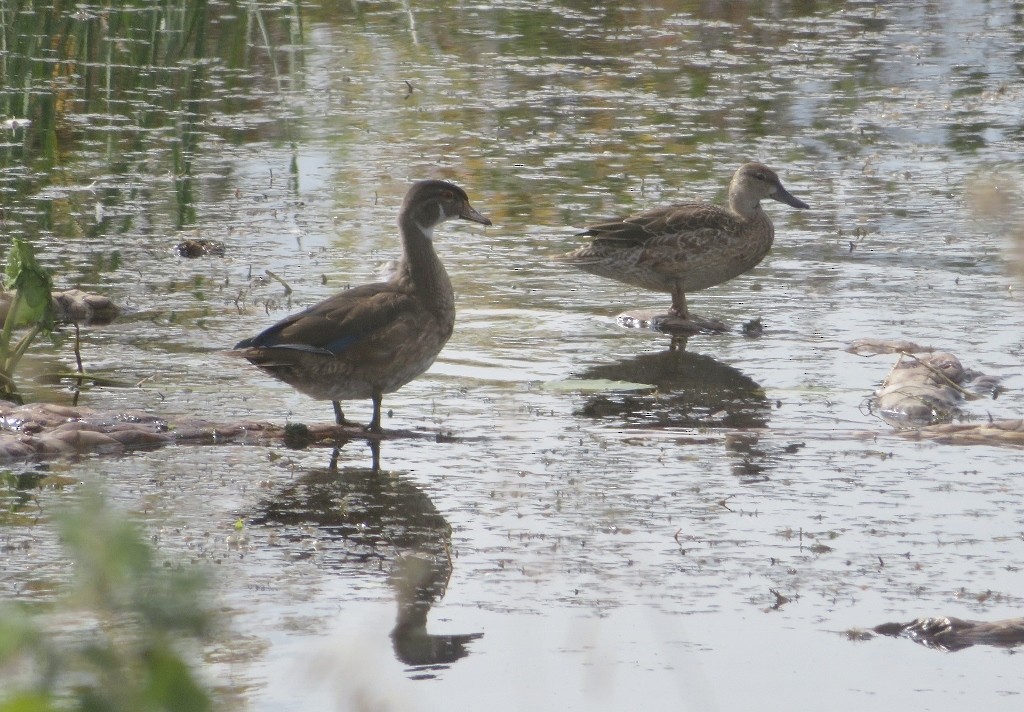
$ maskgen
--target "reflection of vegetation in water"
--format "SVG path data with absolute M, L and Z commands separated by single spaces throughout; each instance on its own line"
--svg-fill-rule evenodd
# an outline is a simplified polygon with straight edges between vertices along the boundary
M 0 527 L 15 526 L 30 526 L 37 522 L 39 514 L 39 506 L 36 499 L 37 490 L 43 486 L 62 487 L 65 483 L 58 478 L 51 478 L 45 473 L 31 471 L 27 472 L 16 472 L 4 469 L 0 474 Z
M 135 525 L 110 511 L 100 495 L 87 492 L 80 505 L 62 514 L 59 524 L 61 539 L 74 566 L 74 581 L 46 612 L 22 606 L 5 606 L 0 613 L 0 712 L 40 712 L 52 710 L 97 710 L 116 711 L 173 710 L 199 712 L 213 708 L 210 695 L 195 678 L 179 647 L 187 641 L 202 640 L 213 626 L 205 603 L 203 578 L 194 572 L 161 566 Z M 69 621 L 75 621 L 74 633 L 55 633 L 58 628 L 67 630 Z
M 195 222 L 193 163 L 208 119 L 217 110 L 231 110 L 229 99 L 214 100 L 213 91 L 243 95 L 241 74 L 231 71 L 269 58 L 273 74 L 277 73 L 272 47 L 301 41 L 298 4 L 264 6 L 254 2 L 209 3 L 204 0 L 171 0 L 157 4 L 143 0 L 119 0 L 101 5 L 59 2 L 46 4 L 25 0 L 0 4 L 0 115 L 19 119 L 19 128 L 0 141 L 0 188 L 30 199 L 47 183 L 80 186 L 59 196 L 36 201 L 38 228 L 74 235 L 87 230 L 78 214 L 97 214 L 97 232 L 122 203 L 153 199 L 132 186 L 136 175 L 172 174 L 178 227 Z M 90 178 L 73 168 L 85 146 L 102 156 L 104 164 L 89 167 L 94 179 L 103 175 L 127 176 L 125 183 L 87 191 L 79 187 Z M 96 209 L 85 212 L 78 203 L 96 193 Z M 236 99 L 232 100 L 237 110 L 251 109 Z M 153 169 L 153 161 L 167 162 L 169 166 Z

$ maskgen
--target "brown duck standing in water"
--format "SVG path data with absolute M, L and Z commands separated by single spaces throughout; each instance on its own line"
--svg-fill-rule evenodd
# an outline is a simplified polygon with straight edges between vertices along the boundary
M 367 430 L 380 433 L 382 394 L 394 392 L 426 371 L 451 336 L 455 319 L 454 293 L 449 277 L 431 244 L 435 226 L 456 217 L 491 226 L 491 221 L 471 207 L 466 193 L 454 184 L 436 179 L 416 182 L 407 193 L 398 217 L 403 253 L 396 271 L 389 281 L 363 285 L 346 290 L 281 321 L 252 338 L 237 343 L 235 352 L 262 370 L 316 399 L 332 401 L 338 425 L 347 425 L 339 400 L 371 398 L 374 410 Z
M 649 290 L 671 293 L 672 297 L 671 317 L 690 321 L 685 293 L 702 290 L 725 282 L 753 268 L 764 258 L 773 243 L 774 229 L 771 220 L 760 204 L 763 199 L 770 198 L 799 209 L 810 207 L 788 192 L 774 171 L 761 163 L 746 163 L 735 172 L 729 187 L 728 208 L 701 202 L 676 204 L 647 211 L 631 217 L 591 225 L 579 234 L 594 238 L 591 244 L 556 259 L 588 272 Z

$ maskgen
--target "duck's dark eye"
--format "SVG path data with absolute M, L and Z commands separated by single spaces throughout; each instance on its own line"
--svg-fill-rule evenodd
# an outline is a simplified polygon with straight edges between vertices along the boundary
M 441 193 L 441 198 L 448 201 L 453 200 L 455 196 L 453 192 L 449 190 L 443 190 Z

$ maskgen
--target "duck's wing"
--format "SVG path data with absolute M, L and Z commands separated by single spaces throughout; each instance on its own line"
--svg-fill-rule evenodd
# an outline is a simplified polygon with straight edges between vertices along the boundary
M 681 203 L 651 210 L 623 219 L 590 225 L 580 234 L 592 238 L 591 248 L 612 250 L 637 248 L 654 249 L 668 249 L 691 253 L 712 249 L 716 242 L 738 232 L 738 219 L 725 209 L 710 203 Z
M 352 288 L 331 297 L 305 310 L 280 321 L 256 336 L 238 343 L 235 349 L 289 349 L 335 356 L 364 342 L 371 336 L 379 338 L 392 332 L 418 311 L 415 301 L 407 292 L 394 289 L 387 283 L 376 283 Z

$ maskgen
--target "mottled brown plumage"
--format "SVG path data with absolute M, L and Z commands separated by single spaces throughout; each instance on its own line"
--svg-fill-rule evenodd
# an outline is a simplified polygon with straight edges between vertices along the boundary
M 455 318 L 454 295 L 451 282 L 432 245 L 433 228 L 449 219 L 462 218 L 490 226 L 491 221 L 472 208 L 464 191 L 451 183 L 435 180 L 417 182 L 409 189 L 398 219 L 404 254 L 390 280 L 351 288 L 275 324 L 257 336 L 237 343 L 235 352 L 264 371 L 314 398 L 333 401 L 337 424 L 347 425 L 339 400 L 372 398 L 373 414 L 368 429 L 379 433 L 382 394 L 395 391 L 427 370 L 452 334 Z
M 581 234 L 593 238 L 590 245 L 576 250 L 557 259 L 587 272 L 650 290 L 672 293 L 672 315 L 688 319 L 685 294 L 720 284 L 745 272 L 757 265 L 769 251 L 774 237 L 773 225 L 759 202 L 768 197 L 801 209 L 809 207 L 784 188 L 775 172 L 760 163 L 747 163 L 737 170 L 730 183 L 728 208 L 701 202 L 676 204 L 647 211 L 632 217 L 591 225 Z

